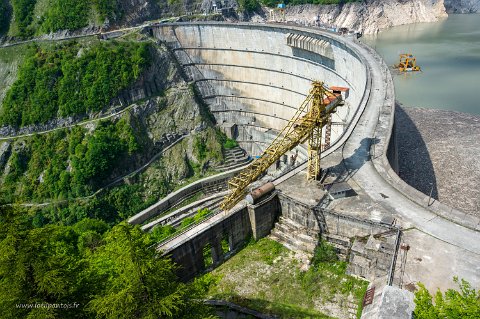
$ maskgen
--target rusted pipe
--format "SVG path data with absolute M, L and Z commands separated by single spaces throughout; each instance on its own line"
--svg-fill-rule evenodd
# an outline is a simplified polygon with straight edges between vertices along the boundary
M 255 204 L 259 202 L 261 198 L 275 190 L 275 185 L 271 182 L 269 182 L 254 190 L 246 196 L 246 201 L 251 205 Z

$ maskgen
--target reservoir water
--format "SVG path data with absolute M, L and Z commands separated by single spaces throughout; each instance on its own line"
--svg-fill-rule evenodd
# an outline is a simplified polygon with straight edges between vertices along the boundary
M 412 53 L 417 59 L 417 64 L 421 66 L 422 72 L 403 74 L 392 73 L 394 78 L 397 100 L 406 106 L 413 107 L 422 107 L 442 109 L 464 112 L 474 114 L 480 114 L 480 14 L 468 14 L 464 15 L 450 15 L 447 19 L 433 23 L 421 23 L 395 27 L 384 31 L 375 36 L 364 36 L 363 41 L 375 48 L 384 59 L 389 66 L 398 63 L 399 53 Z

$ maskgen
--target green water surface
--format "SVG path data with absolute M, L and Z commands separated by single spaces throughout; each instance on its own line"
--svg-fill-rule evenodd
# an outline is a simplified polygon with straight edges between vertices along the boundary
M 394 77 L 397 100 L 406 106 L 436 108 L 476 114 L 480 114 L 480 14 L 449 15 L 448 19 L 433 23 L 421 23 L 395 27 L 382 32 L 375 36 L 364 36 L 363 41 L 376 49 L 390 66 L 398 62 L 398 54 L 403 53 L 413 53 L 417 59 L 417 64 L 421 66 L 423 72 L 398 75 L 394 73 Z

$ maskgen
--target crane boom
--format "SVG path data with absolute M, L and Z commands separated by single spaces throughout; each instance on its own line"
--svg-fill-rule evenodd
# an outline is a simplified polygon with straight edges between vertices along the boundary
M 231 191 L 224 199 L 221 205 L 222 209 L 227 210 L 233 207 L 245 196 L 248 186 L 257 179 L 273 164 L 284 154 L 308 138 L 309 142 L 308 168 L 307 177 L 310 179 L 317 179 L 320 173 L 320 158 L 321 148 L 322 128 L 329 123 L 330 116 L 342 102 L 342 97 L 340 93 L 333 93 L 321 82 L 315 80 L 309 94 L 292 118 L 263 153 L 247 167 L 229 181 L 228 186 Z

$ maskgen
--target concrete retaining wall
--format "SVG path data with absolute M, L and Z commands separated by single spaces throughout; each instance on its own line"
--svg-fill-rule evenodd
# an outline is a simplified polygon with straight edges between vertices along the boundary
M 249 205 L 228 213 L 220 213 L 206 220 L 199 225 L 186 231 L 180 235 L 160 244 L 158 249 L 164 250 L 164 254 L 170 256 L 175 263 L 180 266 L 177 273 L 181 280 L 186 281 L 205 271 L 208 267 L 205 262 L 205 247 L 211 247 L 211 253 L 213 261 L 211 267 L 215 267 L 223 262 L 225 258 L 231 255 L 241 248 L 252 235 L 255 239 L 259 239 L 269 234 L 279 213 L 278 198 L 275 191 L 265 199 L 261 202 L 255 205 Z M 222 240 L 229 242 L 227 251 L 222 246 Z
M 393 258 L 396 253 L 398 240 L 400 233 L 396 227 L 337 213 L 333 211 L 309 206 L 279 192 L 281 211 L 281 215 L 305 227 L 309 231 L 318 232 L 322 238 L 331 243 L 336 249 L 341 256 L 349 261 L 347 272 L 371 280 L 382 277 L 389 279 L 393 275 L 393 271 L 395 262 Z
M 199 233 L 167 253 L 179 267 L 177 274 L 181 280 L 186 281 L 203 272 L 206 268 L 203 251 L 206 245 L 210 244 L 212 248 L 213 267 L 220 264 L 224 259 L 227 252 L 222 251 L 221 242 L 223 238 L 228 239 L 229 249 L 228 253 L 232 253 L 242 247 L 251 235 L 251 230 L 248 209 L 245 207 L 220 222 L 213 225 L 207 230 Z
M 393 229 L 390 226 L 341 214 L 335 212 L 330 210 L 311 207 L 279 192 L 279 196 L 282 216 L 290 219 L 310 230 L 317 231 L 322 234 L 331 234 L 341 236 L 348 238 L 359 237 L 363 237 L 384 232 Z

